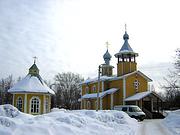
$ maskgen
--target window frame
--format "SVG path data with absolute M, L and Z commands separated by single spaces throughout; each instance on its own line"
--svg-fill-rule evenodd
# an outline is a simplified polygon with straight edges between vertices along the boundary
M 91 109 L 91 102 L 89 101 L 87 101 L 87 109 Z
M 23 110 L 23 98 L 20 96 L 18 96 L 16 100 L 16 106 L 18 110 L 22 112 Z M 20 101 L 21 101 L 21 102 L 20 103 Z
M 87 85 L 85 89 L 86 94 L 89 94 L 89 87 Z
M 39 97 L 37 96 L 33 96 L 32 98 L 31 96 L 30 103 L 29 112 L 32 114 L 40 114 L 41 110 L 41 101 Z M 35 102 L 33 103 L 31 102 L 35 99 L 39 100 L 38 101 L 38 102 L 33 101 Z M 37 104 L 33 106 L 34 103 L 35 103 Z M 32 108 L 32 106 L 34 107 L 36 108 Z M 32 112 L 32 110 L 33 110 L 33 111 Z
M 96 90 L 96 85 L 93 85 L 92 90 L 94 93 Z

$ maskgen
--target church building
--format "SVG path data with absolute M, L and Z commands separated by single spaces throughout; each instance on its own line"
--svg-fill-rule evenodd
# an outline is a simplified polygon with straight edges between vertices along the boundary
M 148 83 L 153 80 L 137 69 L 136 57 L 138 57 L 138 53 L 134 52 L 128 42 L 129 36 L 126 30 L 123 37 L 124 43 L 121 48 L 119 52 L 114 55 L 117 60 L 117 75 L 113 75 L 113 70 L 114 66 L 110 65 L 111 56 L 108 49 L 103 56 L 105 63 L 100 65 L 100 74 L 101 72 L 100 78 L 89 79 L 82 82 L 81 103 L 81 109 L 97 109 L 101 110 L 114 109 L 115 106 L 122 105 L 137 105 L 151 118 L 153 117 L 153 112 L 158 112 L 162 109 L 162 105 L 163 99 L 154 91 L 149 91 Z M 99 83 L 99 93 L 98 90 L 98 81 Z
M 51 100 L 51 95 L 55 95 L 54 91 L 49 88 L 45 83 L 39 74 L 39 70 L 36 64 L 34 59 L 34 64 L 29 68 L 29 72 L 25 78 L 24 78 L 16 84 L 10 89 L 7 91 L 12 94 L 13 94 L 13 102 L 12 104 L 22 112 L 32 114 L 34 115 L 47 113 L 50 112 Z

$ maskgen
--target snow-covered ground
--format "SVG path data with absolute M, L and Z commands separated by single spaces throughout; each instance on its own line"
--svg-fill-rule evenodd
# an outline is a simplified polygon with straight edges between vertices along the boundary
M 97 112 L 93 110 L 77 110 L 72 111 L 61 109 L 53 109 L 52 112 L 47 114 L 34 116 L 27 114 L 19 112 L 16 108 L 10 105 L 1 105 L 0 108 L 0 135 L 134 135 L 136 131 L 138 128 L 138 122 L 134 119 L 130 118 L 126 113 L 118 111 L 99 111 Z
M 172 135 L 180 135 L 180 110 L 176 110 L 176 111 L 169 112 L 167 116 L 163 121 L 164 125 L 174 134 Z

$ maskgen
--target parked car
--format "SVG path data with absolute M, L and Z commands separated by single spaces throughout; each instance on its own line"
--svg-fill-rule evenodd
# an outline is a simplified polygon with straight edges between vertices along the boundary
M 129 116 L 138 120 L 143 121 L 146 116 L 144 112 L 137 106 L 133 105 L 125 105 L 121 106 L 114 106 L 114 110 L 122 111 L 126 112 Z

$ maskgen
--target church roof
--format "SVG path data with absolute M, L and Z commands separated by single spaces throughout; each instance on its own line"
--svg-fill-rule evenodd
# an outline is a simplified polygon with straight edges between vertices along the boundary
M 103 56 L 103 58 L 106 59 L 111 59 L 111 57 L 112 57 L 108 51 L 108 48 L 106 52 Z
M 105 96 L 109 94 L 111 94 L 115 93 L 118 89 L 119 88 L 113 88 L 109 89 L 105 91 L 99 93 L 99 98 L 103 98 Z M 97 98 L 97 93 L 92 93 L 90 94 L 86 94 L 81 97 L 81 99 L 90 99 Z
M 154 96 L 161 98 L 159 99 L 163 100 L 158 94 L 153 91 L 145 91 L 147 92 L 143 92 L 137 93 L 134 95 L 126 98 L 125 101 L 137 101 L 143 99 L 145 97 L 149 96 L 151 94 L 156 95 Z
M 124 43 L 119 52 L 115 54 L 115 57 L 122 56 L 122 54 L 127 55 L 128 54 L 132 54 L 136 56 L 138 56 L 138 53 L 135 53 L 131 47 L 128 42 L 129 36 L 125 30 L 125 33 L 123 37 L 124 41 Z
M 132 75 L 136 73 L 140 75 L 145 78 L 148 82 L 151 82 L 153 80 L 151 79 L 143 73 L 140 71 L 138 70 L 121 76 L 110 76 L 112 77 L 106 76 L 100 76 L 100 81 L 110 81 L 122 79 L 125 77 L 131 76 Z M 97 76 L 96 78 L 90 79 L 88 79 L 81 83 L 81 84 L 85 84 L 94 83 L 98 81 L 98 80 Z
M 9 88 L 8 92 L 13 93 L 44 93 L 55 94 L 54 91 L 49 88 L 44 82 L 40 76 L 33 76 L 29 74 L 28 75 L 16 84 L 10 89 Z
M 147 92 L 143 92 L 137 93 L 134 95 L 126 98 L 125 101 L 137 101 L 149 95 L 150 93 L 151 95 L 151 91 L 145 91 Z
M 108 51 L 108 48 L 106 52 L 103 56 L 104 60 L 106 65 L 109 65 L 111 57 L 112 57 Z

